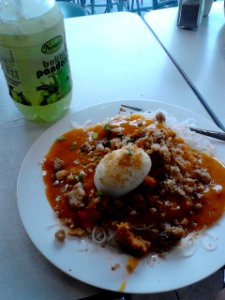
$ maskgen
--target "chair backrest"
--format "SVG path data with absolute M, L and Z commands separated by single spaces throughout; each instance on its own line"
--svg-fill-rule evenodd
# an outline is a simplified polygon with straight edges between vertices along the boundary
M 57 3 L 65 19 L 66 18 L 71 18 L 75 17 L 84 16 L 88 15 L 87 11 L 81 6 L 80 5 L 69 2 L 61 1 L 57 1 Z

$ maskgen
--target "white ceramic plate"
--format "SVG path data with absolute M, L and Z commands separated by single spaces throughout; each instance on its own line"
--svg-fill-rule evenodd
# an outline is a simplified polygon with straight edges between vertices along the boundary
M 112 249 L 102 248 L 86 240 L 70 239 L 61 244 L 55 240 L 54 234 L 58 228 L 59 222 L 56 218 L 46 198 L 44 184 L 42 178 L 42 170 L 40 164 L 52 143 L 58 136 L 71 129 L 71 120 L 82 124 L 91 119 L 93 124 L 119 113 L 120 102 L 109 103 L 97 105 L 75 113 L 61 120 L 43 134 L 32 147 L 26 156 L 22 165 L 18 181 L 18 207 L 25 229 L 34 244 L 47 259 L 64 272 L 77 279 L 97 287 L 114 291 L 118 291 L 122 288 L 124 292 L 133 293 L 152 293 L 163 292 L 183 287 L 201 280 L 216 271 L 225 264 L 225 218 L 221 219 L 218 223 L 194 240 L 188 241 L 186 250 L 177 249 L 171 252 L 164 259 L 156 256 L 142 259 L 134 271 L 129 275 L 126 269 L 128 256 Z M 218 129 L 217 127 L 198 115 L 182 108 L 159 102 L 139 100 L 141 101 L 126 101 L 122 103 L 152 110 L 161 109 L 172 114 L 180 121 L 190 118 L 194 119 L 197 126 L 210 129 Z M 224 143 L 215 141 L 218 150 L 217 154 L 220 159 L 225 160 Z M 115 263 L 120 263 L 120 267 L 112 272 L 111 268 Z

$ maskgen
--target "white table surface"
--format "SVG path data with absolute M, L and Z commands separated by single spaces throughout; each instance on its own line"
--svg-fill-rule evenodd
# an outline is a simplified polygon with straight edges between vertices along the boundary
M 69 113 L 97 103 L 115 100 L 134 99 L 154 99 L 180 105 L 193 110 L 205 117 L 211 119 L 188 85 L 144 23 L 137 15 L 122 12 L 103 15 L 90 16 L 66 20 L 66 31 L 74 86 L 72 106 Z M 6 299 L 33 300 L 37 299 L 74 300 L 99 292 L 99 290 L 69 277 L 57 269 L 46 260 L 33 245 L 29 239 L 23 227 L 18 213 L 16 199 L 16 186 L 19 169 L 26 153 L 34 142 L 50 125 L 33 123 L 25 120 L 14 106 L 9 97 L 5 81 L 0 69 L 0 179 L 1 184 L 0 201 L 0 234 L 1 238 L 0 247 L 0 299 Z M 175 293 L 170 292 L 163 295 L 155 295 L 152 299 L 176 299 Z M 222 280 L 214 289 L 218 290 L 222 285 Z M 204 282 L 197 284 L 197 288 L 204 286 Z M 188 295 L 185 288 L 180 294 Z M 218 272 L 212 276 L 219 277 Z M 196 289 L 196 285 L 192 285 L 192 289 Z
M 203 97 L 224 126 L 225 126 L 225 46 L 225 21 L 223 1 L 218 2 L 214 2 L 208 17 L 204 17 L 197 31 L 192 31 L 180 29 L 177 26 L 177 21 L 178 7 L 152 11 L 145 14 L 145 19 L 151 28 L 172 57 L 185 73 Z

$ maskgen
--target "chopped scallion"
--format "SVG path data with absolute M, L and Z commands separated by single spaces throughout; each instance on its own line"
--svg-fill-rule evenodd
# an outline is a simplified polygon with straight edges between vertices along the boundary
M 63 136 L 58 137 L 56 140 L 57 142 L 61 142 L 67 139 L 62 135 Z
M 97 139 L 98 137 L 98 133 L 96 132 L 94 132 L 92 136 L 93 139 Z
M 72 142 L 70 146 L 70 150 L 72 151 L 76 148 L 77 142 L 75 141 L 73 142 Z
M 102 196 L 103 198 L 104 194 L 102 191 L 97 191 L 96 194 L 96 196 L 101 198 Z
M 107 131 L 112 132 L 112 130 L 110 126 L 111 125 L 107 123 L 107 124 L 104 125 L 104 129 Z
M 132 155 L 132 151 L 130 149 L 126 149 L 128 155 L 131 156 Z

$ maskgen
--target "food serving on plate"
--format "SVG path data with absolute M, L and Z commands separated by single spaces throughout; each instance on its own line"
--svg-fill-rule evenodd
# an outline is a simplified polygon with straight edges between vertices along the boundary
M 139 114 L 125 116 L 120 115 L 88 128 L 76 128 L 58 137 L 51 147 L 45 158 L 42 166 L 44 173 L 43 177 L 46 187 L 47 198 L 63 226 L 56 234 L 56 238 L 63 241 L 67 235 L 81 237 L 88 236 L 95 242 L 104 246 L 108 244 L 113 245 L 135 256 L 143 256 L 149 253 L 160 253 L 168 251 L 179 244 L 180 240 L 192 232 L 201 230 L 212 225 L 222 216 L 225 206 L 225 166 L 210 154 L 202 149 L 202 145 L 198 143 L 198 139 L 187 129 L 181 129 L 178 125 L 174 125 L 164 113 L 158 111 L 155 115 Z

